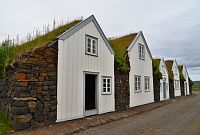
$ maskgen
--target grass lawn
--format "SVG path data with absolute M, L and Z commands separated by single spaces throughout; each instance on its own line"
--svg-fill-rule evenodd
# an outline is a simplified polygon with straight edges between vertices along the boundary
M 0 134 L 5 134 L 9 132 L 11 128 L 11 126 L 10 122 L 6 117 L 4 112 L 2 111 L 0 111 Z
M 192 90 L 192 93 L 195 94 L 200 94 L 200 90 Z

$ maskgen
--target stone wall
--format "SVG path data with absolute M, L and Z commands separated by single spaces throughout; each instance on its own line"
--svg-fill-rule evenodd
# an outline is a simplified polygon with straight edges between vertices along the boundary
M 42 47 L 34 49 L 29 52 L 22 55 L 12 66 L 7 69 L 8 75 L 7 73 L 7 78 L 1 79 L 3 84 L 1 89 L 0 96 L 3 106 L 1 103 L 1 108 L 6 111 L 8 115 L 12 122 L 13 128 L 16 130 L 18 130 L 27 128 L 32 127 L 32 128 L 50 124 L 56 122 L 57 108 L 57 73 L 58 51 L 57 42 L 50 46 L 46 45 Z
M 115 71 L 114 69 L 115 75 L 115 110 L 118 111 L 128 110 L 129 108 L 130 99 L 130 95 L 129 78 L 129 73 L 130 69 L 128 68 L 126 73 L 121 73 L 119 69 L 119 65 L 115 62 L 114 67 Z M 130 67 L 129 64 L 128 59 L 127 62 L 128 67 Z
M 169 96 L 170 98 L 174 98 L 175 97 L 174 88 L 174 82 L 169 80 Z
M 180 81 L 181 94 L 181 96 L 185 96 L 184 85 L 184 81 Z
M 189 92 L 191 96 L 192 94 L 192 85 L 193 84 L 189 83 Z
M 160 101 L 160 79 L 158 79 L 154 76 L 153 80 L 154 92 L 154 100 L 155 102 Z

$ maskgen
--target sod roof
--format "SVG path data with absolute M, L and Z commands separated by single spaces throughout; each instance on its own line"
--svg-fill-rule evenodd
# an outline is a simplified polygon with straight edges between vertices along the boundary
M 158 68 L 159 68 L 161 59 L 153 59 L 152 63 L 153 65 L 154 66 Z
M 153 59 L 152 62 L 153 69 L 153 73 L 154 79 L 162 79 L 162 72 L 161 74 L 160 70 L 159 66 L 160 68 L 160 63 L 161 59 Z
M 185 79 L 182 72 L 183 70 L 183 65 L 182 65 L 178 66 L 178 67 L 180 78 L 180 80 L 184 82 L 185 80 Z
M 172 70 L 173 60 L 166 60 L 165 62 L 168 72 L 170 82 L 171 81 L 175 80 L 174 79 L 174 75 Z
M 133 33 L 128 35 L 122 36 L 118 38 L 109 39 L 109 43 L 113 49 L 115 53 L 115 60 L 119 65 L 122 72 L 125 70 L 126 70 L 127 66 L 126 64 L 126 60 L 125 56 L 128 48 L 131 44 L 137 35 L 137 33 Z
M 180 73 L 182 73 L 183 69 L 183 65 L 179 65 L 181 66 L 178 66 L 179 72 Z
M 21 45 L 15 46 L 14 48 L 14 52 L 13 57 L 14 59 L 20 54 L 33 48 L 42 46 L 43 45 L 50 43 L 52 41 L 56 40 L 56 38 L 64 32 L 66 31 L 80 22 L 82 20 L 75 20 L 71 22 L 61 26 L 53 30 L 42 36 L 38 37 L 31 41 L 25 43 Z

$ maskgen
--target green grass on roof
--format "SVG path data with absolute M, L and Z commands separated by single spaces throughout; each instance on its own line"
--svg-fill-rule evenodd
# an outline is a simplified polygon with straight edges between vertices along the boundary
M 20 54 L 24 52 L 33 48 L 41 46 L 50 42 L 56 39 L 56 37 L 57 37 L 67 30 L 69 29 L 81 21 L 82 20 L 75 20 L 69 23 L 64 25 L 57 28 L 52 31 L 51 31 L 44 35 L 36 38 L 33 40 L 29 42 L 27 42 L 21 45 L 14 47 L 14 54 L 13 58 L 15 58 Z
M 160 61 L 162 60 L 158 59 L 153 59 L 152 63 L 153 69 L 153 75 L 155 79 L 162 79 L 162 73 L 160 71 L 160 67 L 159 69 L 160 65 Z
M 17 57 L 21 55 L 22 53 L 27 52 L 32 49 L 35 48 L 45 45 L 49 44 L 50 43 L 55 40 L 56 40 L 57 37 L 67 30 L 74 26 L 82 20 L 75 20 L 67 24 L 61 26 L 53 30 L 42 36 L 38 37 L 31 41 L 17 46 L 13 46 L 9 45 L 6 47 L 2 47 L 4 46 L 0 45 L 0 76 L 5 76 L 6 74 L 6 70 L 5 72 L 6 66 L 7 66 L 13 63 L 17 58 Z M 7 42 L 6 43 L 7 45 Z
M 133 41 L 137 34 L 138 33 L 135 33 L 127 35 L 121 37 L 109 40 L 110 45 L 111 45 L 114 50 L 115 54 L 115 62 L 119 65 L 120 69 L 120 70 L 122 73 L 126 72 L 128 67 L 126 63 L 126 60 L 125 55 L 128 48 Z
M 183 68 L 183 65 L 179 66 L 178 67 L 180 80 L 181 81 L 183 82 L 186 81 L 185 77 L 184 77 L 182 72 Z
M 174 79 L 174 75 L 172 69 L 173 61 L 171 60 L 167 60 L 169 61 L 165 61 L 166 66 L 168 71 L 169 79 L 171 81 L 175 80 Z

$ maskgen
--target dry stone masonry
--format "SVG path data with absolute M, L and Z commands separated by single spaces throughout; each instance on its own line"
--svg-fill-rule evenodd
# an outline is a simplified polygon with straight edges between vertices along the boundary
M 8 73 L 7 77 L 0 81 L 3 84 L 0 84 L 1 88 L 0 94 L 1 106 L 7 113 L 12 122 L 13 128 L 17 130 L 23 129 L 31 127 L 37 127 L 53 123 L 56 121 L 57 105 L 57 68 L 58 48 L 56 43 L 52 44 L 54 45 L 48 46 L 46 45 L 42 47 L 33 50 L 27 53 L 22 55 L 20 60 L 11 67 L 11 66 L 7 69 Z

